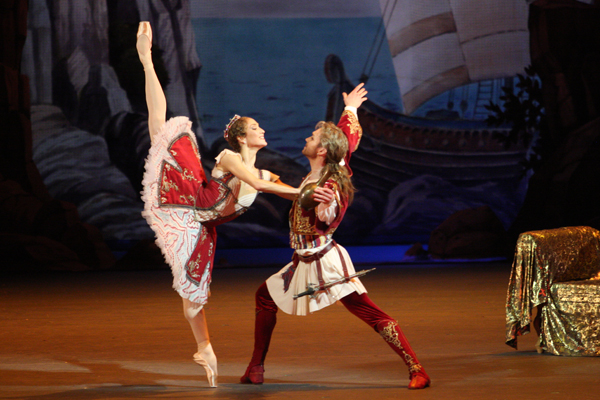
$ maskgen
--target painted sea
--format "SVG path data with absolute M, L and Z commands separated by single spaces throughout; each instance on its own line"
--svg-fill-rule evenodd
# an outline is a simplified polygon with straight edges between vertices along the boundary
M 203 64 L 197 87 L 197 104 L 207 145 L 222 135 L 223 128 L 234 114 L 248 115 L 256 119 L 266 131 L 270 148 L 280 151 L 302 163 L 304 159 L 300 154 L 305 138 L 310 135 L 315 124 L 325 117 L 327 95 L 332 86 L 326 80 L 323 67 L 325 59 L 331 53 L 340 57 L 351 80 L 358 84 L 363 73 L 368 75 L 367 87 L 369 99 L 384 107 L 394 111 L 403 111 L 400 94 L 391 56 L 380 17 L 357 18 L 197 18 L 193 20 L 197 51 Z M 449 108 L 463 119 L 482 119 L 475 112 L 477 82 L 448 91 L 429 100 L 412 114 L 421 117 Z M 503 80 L 492 81 L 497 100 Z
M 373 45 L 380 22 L 380 18 L 371 18 L 273 19 L 198 18 L 193 20 L 198 53 L 203 65 L 197 87 L 197 102 L 206 141 L 209 145 L 222 134 L 224 126 L 235 113 L 254 117 L 265 130 L 269 147 L 304 162 L 300 152 L 304 145 L 304 139 L 310 135 L 316 123 L 325 118 L 327 95 L 332 86 L 326 80 L 323 69 L 325 58 L 330 54 L 337 54 L 344 62 L 348 76 L 358 83 Z M 368 81 L 369 98 L 392 110 L 401 110 L 399 91 L 387 43 L 383 43 L 374 66 L 367 66 L 372 72 Z

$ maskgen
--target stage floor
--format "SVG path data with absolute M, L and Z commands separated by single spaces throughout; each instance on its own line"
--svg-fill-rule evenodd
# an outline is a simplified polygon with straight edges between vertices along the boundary
M 253 345 L 254 291 L 276 268 L 219 269 L 214 272 L 211 299 L 206 307 L 212 342 L 219 360 L 219 388 L 209 388 L 202 368 L 192 361 L 195 343 L 182 311 L 181 300 L 171 288 L 171 276 L 168 270 L 14 274 L 0 276 L 0 398 L 37 400 L 156 399 L 401 399 L 600 399 L 600 358 L 560 357 L 535 353 L 535 333 L 520 338 L 518 352 L 504 344 L 505 302 L 510 266 L 507 262 L 485 263 L 380 266 L 362 279 L 373 301 L 397 320 L 432 379 L 432 387 L 421 391 L 407 391 L 408 373 L 400 359 L 374 331 L 340 306 L 334 306 L 307 317 L 293 317 L 280 313 L 265 367 L 265 385 L 239 385 L 238 380 L 245 370 Z

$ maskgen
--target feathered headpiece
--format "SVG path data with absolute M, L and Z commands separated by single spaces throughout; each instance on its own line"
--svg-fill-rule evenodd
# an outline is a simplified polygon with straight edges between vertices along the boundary
M 231 127 L 235 122 L 241 118 L 242 117 L 236 114 L 231 118 L 224 131 L 224 138 L 227 139 L 228 139 L 229 131 Z

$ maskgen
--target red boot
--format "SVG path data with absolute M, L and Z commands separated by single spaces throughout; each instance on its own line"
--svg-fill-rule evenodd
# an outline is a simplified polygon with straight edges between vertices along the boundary
M 262 384 L 264 381 L 264 369 L 263 365 L 256 365 L 254 366 L 248 366 L 246 371 L 244 375 L 240 378 L 240 382 L 244 384 Z
M 377 324 L 377 330 L 384 339 L 395 352 L 400 356 L 407 366 L 409 370 L 409 376 L 410 382 L 408 388 L 411 389 L 422 389 L 430 386 L 431 380 L 419 362 L 414 352 L 403 334 L 396 321 L 388 320 Z
M 430 378 L 429 377 L 426 372 L 422 369 L 421 370 L 421 371 L 410 375 L 409 378 L 410 378 L 410 382 L 408 386 L 408 389 L 423 389 L 430 386 L 431 382 Z
M 266 284 L 263 283 L 256 292 L 256 306 L 255 329 L 254 335 L 255 339 L 253 354 L 250 362 L 245 373 L 240 379 L 240 383 L 251 384 L 262 384 L 264 381 L 264 363 L 268 350 L 272 334 L 276 324 L 276 319 L 277 307 L 270 296 L 267 289 Z

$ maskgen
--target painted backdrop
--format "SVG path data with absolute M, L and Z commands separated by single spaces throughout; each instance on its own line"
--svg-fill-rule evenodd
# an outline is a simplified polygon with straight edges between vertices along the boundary
M 75 2 L 32 0 L 22 70 L 29 75 L 31 86 L 34 160 L 52 196 L 75 204 L 83 221 L 98 227 L 114 252 L 125 251 L 139 240 L 152 240 L 152 233 L 141 216 L 139 194 L 143 162 L 149 145 L 144 112 L 143 77 L 134 49 L 137 21 L 150 20 L 155 31 L 154 48 L 159 74 L 166 89 L 170 115 L 188 115 L 194 123 L 207 171 L 213 166 L 213 159 L 223 147 L 222 130 L 234 113 L 254 117 L 266 131 L 268 148 L 259 152 L 259 165 L 281 175 L 290 184 L 297 185 L 308 169 L 300 152 L 316 123 L 339 112 L 339 90 L 346 90 L 361 81 L 366 81 L 370 102 L 364 109 L 365 139 L 354 168 L 357 196 L 336 236 L 344 244 L 408 244 L 428 241 L 433 230 L 457 211 L 487 207 L 507 229 L 520 208 L 526 187 L 526 171 L 521 165 L 527 154 L 528 148 L 506 148 L 495 141 L 494 131 L 484 122 L 489 112 L 482 105 L 499 101 L 503 87 L 514 87 L 528 62 L 527 2 L 520 0 L 453 1 L 391 0 L 298 1 L 188 0 L 169 6 L 160 1 L 119 2 L 115 0 Z M 286 247 L 288 201 L 263 194 L 250 211 L 235 221 L 219 227 L 219 247 Z

